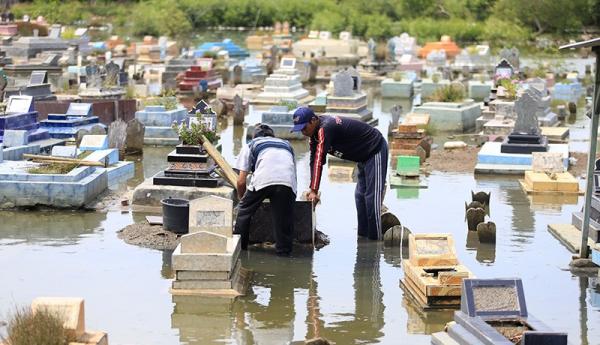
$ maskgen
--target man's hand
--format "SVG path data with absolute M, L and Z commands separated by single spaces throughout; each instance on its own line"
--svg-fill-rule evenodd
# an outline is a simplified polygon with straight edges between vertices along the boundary
M 314 209 L 320 200 L 319 194 L 315 191 L 311 189 L 311 190 L 306 193 L 306 197 L 307 201 L 311 201 L 313 208 Z

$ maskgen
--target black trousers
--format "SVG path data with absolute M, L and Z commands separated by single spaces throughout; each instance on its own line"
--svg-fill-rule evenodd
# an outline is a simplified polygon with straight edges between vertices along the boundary
M 268 198 L 271 204 L 272 222 L 275 231 L 276 247 L 277 254 L 286 254 L 290 253 L 292 249 L 293 233 L 293 211 L 296 197 L 293 191 L 290 187 L 283 185 L 273 185 L 255 191 L 247 190 L 240 202 L 236 221 L 234 233 L 241 235 L 242 245 L 242 249 L 247 249 L 251 219 L 263 201 Z

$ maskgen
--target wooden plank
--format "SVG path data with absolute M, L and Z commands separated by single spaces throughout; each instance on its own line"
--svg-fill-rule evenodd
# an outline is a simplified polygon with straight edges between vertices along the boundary
M 454 267 L 447 267 L 446 269 L 451 268 L 457 270 L 454 272 L 442 272 L 444 279 L 452 282 L 448 283 L 444 283 L 439 280 L 440 275 L 436 278 L 426 272 L 423 267 L 416 267 L 407 261 L 403 261 L 402 265 L 406 278 L 410 280 L 418 291 L 427 297 L 439 297 L 456 296 L 460 297 L 461 293 L 462 279 L 472 277 L 471 272 L 465 267 L 461 265 Z
M 238 176 L 235 172 L 218 151 L 210 142 L 205 136 L 202 136 L 202 145 L 207 152 L 213 159 L 221 169 L 223 173 L 225 179 L 231 184 L 233 188 L 237 190 L 237 182 Z
M 97 166 L 104 167 L 104 163 L 100 162 L 83 160 L 74 158 L 60 157 L 47 156 L 41 155 L 27 154 L 23 154 L 23 157 L 31 159 L 34 161 L 48 163 L 73 164 L 77 164 L 87 166 Z

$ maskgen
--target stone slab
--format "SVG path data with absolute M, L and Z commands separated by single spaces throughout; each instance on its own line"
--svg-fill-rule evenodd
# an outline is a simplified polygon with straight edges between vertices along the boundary
M 234 235 L 232 244 L 233 250 L 224 254 L 203 254 L 181 253 L 181 244 L 176 248 L 172 255 L 172 268 L 177 271 L 217 271 L 221 272 L 226 271 L 232 271 L 235 263 L 239 256 L 241 248 L 241 243 L 239 235 Z
M 7 147 L 15 147 L 27 145 L 29 142 L 29 136 L 27 130 L 4 130 L 3 137 L 3 145 Z
M 223 280 L 230 279 L 235 269 L 231 271 L 176 271 L 175 275 L 177 280 L 181 281 L 190 280 Z M 240 265 L 239 260 L 236 264 L 236 268 Z
M 186 234 L 181 237 L 181 253 L 207 254 L 211 253 L 218 254 L 216 253 L 223 254 L 229 252 L 228 243 L 228 236 L 206 231 L 197 231 L 197 232 Z
M 62 157 L 73 158 L 77 157 L 77 147 L 75 146 L 55 146 L 53 147 L 52 148 L 51 155 L 57 157 Z
M 179 198 L 188 200 L 192 200 L 211 195 L 215 195 L 230 199 L 233 199 L 235 190 L 233 188 L 226 186 L 222 186 L 214 188 L 196 187 L 164 186 L 156 186 L 152 184 L 152 178 L 149 178 L 135 188 L 133 195 L 132 202 L 134 206 L 138 206 L 151 207 L 149 210 L 153 209 L 162 212 L 161 200 L 170 196 L 174 198 Z
M 502 143 L 496 142 L 486 142 L 481 148 L 478 154 L 478 164 L 493 165 L 518 165 L 527 168 L 523 170 L 532 170 L 533 157 L 532 154 L 520 154 L 502 153 L 500 151 Z M 562 154 L 563 164 L 565 171 L 568 167 L 569 149 L 568 144 L 548 144 L 548 152 Z
M 532 152 L 532 168 L 533 172 L 556 173 L 561 173 L 565 171 L 565 167 L 563 163 L 563 155 L 558 152 Z
M 107 135 L 84 135 L 79 146 L 80 151 L 89 151 L 104 150 L 109 148 L 109 143 Z
M 294 208 L 294 216 L 293 220 L 294 230 L 294 234 L 293 239 L 298 242 L 303 243 L 312 243 L 313 237 L 313 230 L 315 226 L 314 213 L 310 202 L 296 200 Z M 256 212 L 251 221 L 249 236 L 249 243 L 266 243 L 264 242 L 276 243 L 272 222 L 270 202 L 265 201 Z
M 581 237 L 581 232 L 574 226 L 570 224 L 548 224 L 548 231 L 564 245 L 567 249 L 573 253 L 577 253 L 580 251 Z M 600 249 L 597 245 L 593 240 L 588 238 L 588 245 L 592 248 Z
M 471 100 L 460 103 L 453 103 L 431 102 L 424 103 L 422 106 L 415 107 L 414 112 L 417 113 L 424 113 L 429 114 L 431 123 L 437 130 L 444 131 L 456 131 L 463 132 L 476 128 L 476 119 L 481 116 L 481 107 L 479 103 L 476 103 Z
M 515 278 L 501 279 L 464 279 L 462 283 L 463 287 L 461 302 L 461 311 L 470 317 L 482 316 L 491 317 L 527 317 L 528 313 L 521 279 Z
M 85 331 L 85 317 L 84 302 L 83 298 L 46 297 L 40 297 L 33 300 L 31 306 L 33 312 L 44 309 L 56 314 L 65 320 L 63 326 L 67 332 L 68 332 L 78 339 L 84 335 Z
M 115 164 L 119 162 L 119 153 L 118 149 L 111 148 L 113 149 L 102 149 L 93 151 L 93 152 L 84 158 L 88 161 L 100 162 L 104 164 L 105 166 L 109 166 Z
M 233 229 L 233 200 L 216 195 L 212 195 L 196 199 L 190 201 L 189 232 L 191 233 L 205 231 L 223 235 L 227 237 L 231 237 Z
M 596 243 L 600 242 L 600 224 L 593 219 L 590 219 L 589 226 L 589 231 L 588 236 L 592 241 Z M 571 224 L 579 231 L 581 231 L 583 224 L 583 212 L 572 212 L 572 219 Z
M 68 345 L 108 345 L 108 337 L 107 333 L 103 332 L 98 332 L 88 331 L 83 334 L 77 341 L 73 342 L 69 342 Z

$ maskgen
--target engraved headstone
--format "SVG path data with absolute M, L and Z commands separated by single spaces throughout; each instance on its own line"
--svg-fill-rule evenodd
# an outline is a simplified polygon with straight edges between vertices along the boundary
M 206 231 L 230 237 L 232 236 L 233 222 L 233 200 L 227 199 L 213 195 L 201 198 L 190 201 L 189 226 L 189 232 L 193 233 L 201 231 Z
M 294 69 L 296 64 L 296 59 L 294 58 L 287 58 L 287 57 L 281 59 L 280 68 L 285 69 Z
M 436 266 L 457 265 L 458 261 L 454 252 L 454 242 L 452 236 L 447 234 L 411 234 L 409 238 L 409 252 L 410 262 L 416 266 Z
M 92 110 L 92 104 L 90 103 L 81 103 L 71 102 L 65 114 L 71 116 L 91 116 L 93 115 Z
M 50 66 L 58 66 L 59 60 L 60 62 L 60 58 L 59 54 L 48 54 L 48 55 L 44 60 L 42 63 L 43 65 Z
M 30 76 L 29 85 L 36 85 L 47 84 L 47 71 L 33 71 Z
M 108 149 L 108 135 L 85 135 L 82 139 L 79 147 L 81 151 L 91 151 Z
M 353 91 L 354 81 L 352 77 L 349 72 L 346 70 L 337 73 L 334 78 L 334 96 L 339 97 L 349 97 L 353 95 Z
M 105 81 L 105 85 L 110 86 L 115 86 L 118 84 L 120 68 L 117 64 L 112 61 L 105 65 L 106 74 Z
M 119 120 L 112 122 L 109 126 L 108 130 L 108 134 L 109 148 L 116 148 L 120 151 L 124 151 L 125 147 L 125 142 L 127 131 L 127 124 L 123 121 L 119 119 Z
M 48 37 L 56 39 L 60 38 L 61 34 L 61 26 L 59 25 L 52 25 L 48 34 Z
M 563 163 L 563 157 L 562 153 L 556 152 L 532 152 L 532 169 L 534 172 L 551 173 L 562 173 L 565 169 Z
M 539 128 L 538 119 L 536 115 L 537 103 L 535 99 L 530 92 L 526 91 L 519 98 L 515 103 L 515 111 L 517 114 L 517 118 L 515 123 L 514 132 L 516 133 L 535 134 L 539 134 L 540 130 Z
M 145 129 L 145 125 L 135 118 L 127 122 L 126 135 L 126 141 L 125 146 L 127 152 L 142 152 L 143 148 Z
M 101 86 L 101 80 L 98 66 L 94 65 L 89 65 L 85 67 L 86 75 L 86 82 L 87 88 L 100 88 Z
M 10 96 L 8 103 L 6 107 L 6 114 L 14 114 L 32 112 L 33 110 L 33 96 Z
M 514 73 L 515 69 L 509 61 L 505 59 L 503 59 L 496 65 L 494 75 L 495 80 L 504 79 L 511 79 Z

